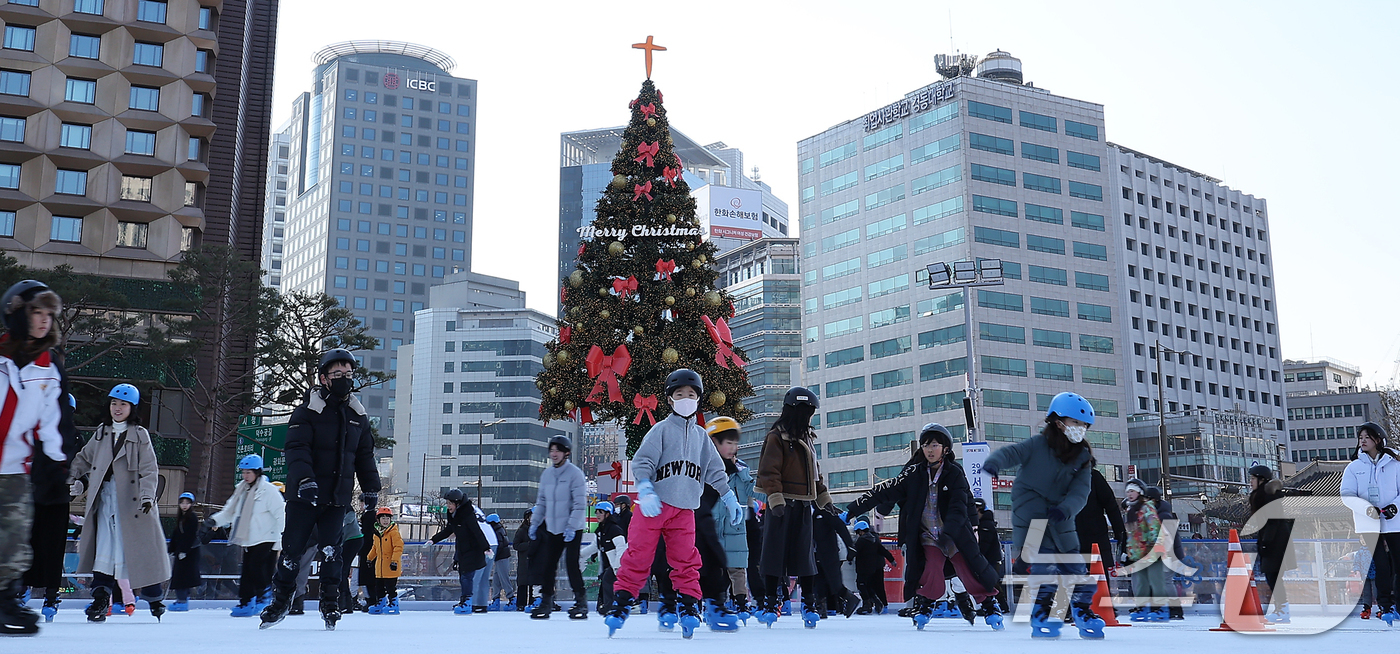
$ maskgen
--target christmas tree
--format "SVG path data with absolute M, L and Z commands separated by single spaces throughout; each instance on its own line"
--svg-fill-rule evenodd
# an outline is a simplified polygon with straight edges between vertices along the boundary
M 574 419 L 582 424 L 616 419 L 626 427 L 628 456 L 632 455 L 651 426 L 669 413 L 663 392 L 666 376 L 682 367 L 699 372 L 705 386 L 700 409 L 705 415 L 726 415 L 742 422 L 753 415 L 740 400 L 754 394 L 743 367 L 748 358 L 732 344 L 726 322 L 735 312 L 728 294 L 716 287 L 715 245 L 702 240 L 694 201 L 682 174 L 685 165 L 674 152 L 662 94 L 648 78 L 629 107 L 632 115 L 611 169 L 615 176 L 598 202 L 592 233 L 585 228 L 574 271 L 561 281 L 562 313 L 559 338 L 549 344 L 544 369 L 535 380 L 542 392 L 541 419 Z

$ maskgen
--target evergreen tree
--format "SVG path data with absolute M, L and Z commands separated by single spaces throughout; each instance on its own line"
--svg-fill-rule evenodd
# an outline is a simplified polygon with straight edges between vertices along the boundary
M 663 395 L 665 378 L 677 368 L 691 368 L 701 375 L 705 388 L 700 410 L 709 415 L 726 415 L 742 422 L 753 415 L 740 400 L 754 394 L 743 367 L 747 356 L 732 345 L 725 322 L 735 314 L 731 298 L 716 286 L 717 274 L 712 267 L 717 247 L 702 240 L 695 202 L 683 177 L 684 164 L 674 152 L 662 96 L 649 78 L 629 106 L 632 115 L 611 169 L 615 176 L 596 205 L 595 233 L 584 232 L 575 270 L 561 282 L 560 338 L 548 344 L 545 367 L 535 381 L 542 391 L 541 419 L 548 420 L 572 418 L 581 422 L 616 420 L 626 426 L 628 457 L 634 452 L 654 421 L 663 420 L 670 410 Z

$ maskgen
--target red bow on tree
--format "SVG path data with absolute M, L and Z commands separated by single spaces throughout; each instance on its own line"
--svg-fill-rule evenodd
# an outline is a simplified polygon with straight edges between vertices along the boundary
M 621 480 L 623 473 L 623 468 L 621 462 L 614 461 L 609 469 L 602 471 L 603 474 L 615 480 Z
M 567 287 L 560 287 L 560 303 L 567 301 Z
M 608 392 L 608 400 L 614 402 L 623 402 L 618 379 L 626 374 L 630 366 L 630 354 L 625 345 L 619 345 L 611 356 L 606 355 L 600 347 L 593 345 L 586 358 L 588 375 L 595 380 L 595 384 L 587 398 L 587 402 L 596 402 L 605 385 Z
M 571 339 L 571 327 L 565 326 L 560 329 L 559 340 L 560 343 L 566 345 L 570 343 Z
M 680 179 L 682 171 L 680 168 L 664 167 L 663 170 L 663 178 L 670 186 L 674 187 L 675 182 Z
M 636 292 L 638 288 L 638 282 L 634 277 L 630 276 L 625 279 L 614 279 L 612 283 L 613 289 L 613 293 L 623 299 L 627 299 L 628 295 Z
M 656 420 L 652 412 L 658 407 L 658 401 L 656 395 L 644 396 L 636 394 L 633 401 L 634 408 L 638 409 L 638 413 L 632 424 L 640 424 L 644 414 L 651 425 L 656 425 Z
M 581 406 L 568 413 L 572 419 L 582 425 L 591 424 L 594 420 L 589 406 Z
M 656 109 L 654 104 L 650 103 L 645 105 L 640 105 L 640 112 L 644 120 L 652 117 L 656 114 Z
M 632 108 L 636 107 L 640 100 L 640 98 L 636 98 L 629 102 L 629 109 Z
M 634 158 L 634 161 L 642 163 L 649 167 L 654 166 L 654 157 L 659 153 L 659 141 L 648 144 L 644 142 L 637 146 L 638 156 Z
M 659 90 L 658 93 L 658 102 L 664 103 L 664 96 Z
M 585 250 L 585 243 L 581 242 L 579 246 L 577 254 L 578 256 L 582 256 L 584 254 Z
M 648 181 L 644 184 L 634 185 L 634 201 L 635 201 L 644 194 L 649 201 L 654 200 L 651 194 L 652 186 L 652 181 Z
M 722 367 L 729 368 L 731 360 L 734 364 L 742 366 L 744 364 L 732 350 L 733 344 L 731 331 L 723 318 L 713 322 L 708 316 L 702 316 L 707 332 L 717 346 L 717 352 L 715 356 L 715 362 Z
M 656 275 L 654 282 L 663 279 L 670 281 L 672 280 L 672 275 L 676 270 L 676 265 L 674 260 L 662 260 L 658 259 L 655 265 Z

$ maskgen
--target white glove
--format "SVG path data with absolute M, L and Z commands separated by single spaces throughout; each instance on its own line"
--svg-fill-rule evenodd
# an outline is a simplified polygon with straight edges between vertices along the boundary
M 85 491 L 85 486 L 81 480 L 74 480 L 70 487 L 70 496 L 75 497 L 83 495 Z

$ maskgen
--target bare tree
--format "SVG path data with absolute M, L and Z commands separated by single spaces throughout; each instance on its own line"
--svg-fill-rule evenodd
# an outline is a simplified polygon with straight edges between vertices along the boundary
M 349 309 L 341 305 L 332 297 L 323 293 L 314 294 L 295 291 L 279 297 L 276 328 L 265 342 L 259 357 L 261 394 L 284 406 L 296 406 L 315 382 L 320 355 L 327 349 L 342 348 L 352 352 L 371 351 L 379 348 L 379 338 L 369 335 L 368 329 Z M 393 378 L 392 374 L 359 366 L 356 370 L 356 385 L 358 389 L 385 383 Z

